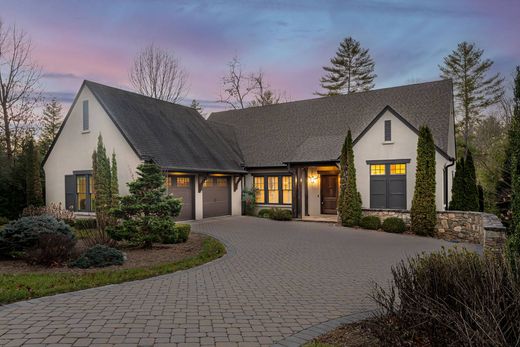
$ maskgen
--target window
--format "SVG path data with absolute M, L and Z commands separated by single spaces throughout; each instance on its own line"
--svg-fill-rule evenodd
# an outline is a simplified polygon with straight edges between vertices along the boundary
M 292 177 L 290 176 L 283 176 L 282 179 L 282 186 L 283 204 L 291 204 L 292 202 Z
M 255 176 L 253 183 L 256 190 L 256 202 L 260 204 L 286 204 L 290 205 L 292 202 L 292 176 L 282 175 L 277 176 L 271 175 L 266 176 Z
M 264 186 L 265 177 L 261 176 L 263 177 L 257 176 L 259 177 L 254 177 L 255 198 L 256 203 L 265 203 L 265 184 Z
M 190 178 L 188 177 L 175 177 L 176 181 L 176 186 L 182 188 L 186 188 L 190 186 Z
M 370 174 L 373 175 L 385 175 L 385 164 L 372 164 L 374 165 L 370 165 Z
M 391 164 L 390 167 L 390 174 L 393 175 L 402 175 L 406 174 L 406 164 Z
M 213 180 L 211 178 L 207 178 L 204 182 L 203 187 L 212 187 L 213 185 Z
M 279 197 L 279 185 L 278 176 L 269 176 L 268 179 L 268 202 L 272 204 L 277 204 L 280 202 Z
M 84 100 L 83 103 L 83 131 L 88 131 L 89 129 L 89 109 L 88 100 Z
M 95 198 L 94 181 L 92 175 L 88 174 L 81 174 L 75 176 L 76 180 L 76 211 L 82 211 L 89 212 L 95 210 Z
M 385 120 L 384 125 L 384 140 L 387 141 L 391 141 L 391 120 Z
M 217 178 L 217 186 L 220 187 L 227 187 L 228 179 L 226 178 Z

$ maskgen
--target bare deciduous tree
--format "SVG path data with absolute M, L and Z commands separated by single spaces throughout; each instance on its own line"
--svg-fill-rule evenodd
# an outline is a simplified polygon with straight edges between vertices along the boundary
M 134 88 L 140 93 L 144 95 L 174 103 L 180 102 L 186 95 L 188 91 L 188 73 L 183 67 L 180 60 L 174 54 L 152 44 L 139 52 L 135 58 L 129 73 L 130 80 Z
M 253 73 L 246 73 L 242 71 L 242 67 L 238 57 L 236 55 L 228 64 L 229 70 L 228 74 L 222 78 L 224 91 L 220 96 L 219 102 L 226 104 L 235 109 L 241 109 L 249 107 L 262 106 L 286 101 L 285 93 L 273 91 L 265 81 L 263 72 Z
M 41 100 L 41 93 L 39 82 L 41 75 L 41 69 L 31 60 L 32 44 L 26 33 L 15 26 L 5 26 L 0 19 L 0 112 L 2 119 L 0 126 L 0 137 L 8 159 L 13 160 L 14 154 L 21 149 L 23 138 L 29 133 L 34 132 L 37 125 L 37 115 L 33 112 L 35 107 Z

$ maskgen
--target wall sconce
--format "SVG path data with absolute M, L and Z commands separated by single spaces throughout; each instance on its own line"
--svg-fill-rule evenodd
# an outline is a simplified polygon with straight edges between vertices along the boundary
M 308 177 L 309 183 L 313 184 L 317 183 L 318 178 L 317 175 L 311 175 Z

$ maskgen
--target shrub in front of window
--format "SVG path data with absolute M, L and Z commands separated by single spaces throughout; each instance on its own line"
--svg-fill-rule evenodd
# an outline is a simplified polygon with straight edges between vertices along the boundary
M 435 156 L 435 147 L 432 134 L 428 127 L 422 126 L 419 132 L 419 137 L 417 147 L 417 160 L 416 179 L 414 193 L 411 210 L 411 231 L 418 235 L 429 236 L 433 236 L 435 232 L 435 227 L 437 219 L 435 201 L 435 189 L 436 185 L 435 178 L 436 171 Z
M 164 177 L 160 167 L 153 163 L 148 162 L 138 166 L 137 171 L 138 178 L 128 184 L 130 194 L 121 198 L 118 208 L 112 209 L 111 214 L 117 221 L 115 225 L 107 227 L 107 233 L 116 240 L 123 240 L 129 242 L 132 246 L 147 247 L 151 247 L 154 242 L 159 242 L 162 236 L 174 229 L 175 224 L 174 219 L 179 215 L 182 205 L 181 200 L 170 195 L 166 194 L 166 190 Z
M 57 219 L 63 221 L 69 225 L 73 226 L 75 221 L 74 212 L 69 210 L 63 209 L 61 203 L 57 204 L 53 203 L 47 206 L 43 206 L 39 207 L 31 206 L 24 208 L 22 212 L 22 217 L 49 215 Z
M 76 260 L 71 264 L 74 267 L 82 268 L 83 269 L 95 267 L 95 268 L 104 267 L 115 265 L 122 265 L 125 259 L 124 254 L 120 251 L 114 248 L 109 247 L 104 245 L 95 245 L 86 251 Z
M 283 221 L 288 221 L 292 220 L 292 211 L 291 211 L 287 209 L 277 208 L 272 208 L 268 217 L 274 220 Z
M 340 192 L 338 202 L 338 210 L 342 226 L 354 226 L 358 225 L 362 217 L 361 201 L 360 194 L 357 190 L 356 177 L 356 173 L 354 161 L 354 155 L 351 131 L 349 129 L 343 146 L 340 158 Z
M 182 243 L 187 241 L 192 227 L 188 224 L 176 223 L 173 229 L 167 232 L 161 236 L 161 242 L 165 244 L 171 244 Z
M 75 237 L 72 228 L 64 222 L 48 215 L 23 217 L 6 225 L 0 233 L 0 254 L 9 256 L 24 255 L 26 251 L 38 245 L 41 235 L 46 234 L 54 234 L 63 235 L 68 238 L 75 241 Z
M 403 233 L 406 229 L 406 225 L 402 218 L 395 217 L 389 217 L 384 220 L 382 224 L 382 228 L 385 232 L 396 233 Z
M 258 213 L 258 216 L 262 218 L 269 218 L 271 217 L 272 209 L 268 208 L 263 208 L 265 209 L 260 209 Z
M 250 189 L 244 189 L 242 192 L 243 214 L 249 216 L 253 216 L 256 206 L 256 190 L 257 189 L 254 188 Z
M 88 229 L 96 229 L 97 227 L 97 220 L 94 218 L 79 218 L 75 220 L 74 227 L 81 230 Z
M 377 230 L 381 228 L 381 222 L 379 217 L 375 216 L 366 216 L 361 219 L 360 224 L 361 227 L 366 229 Z

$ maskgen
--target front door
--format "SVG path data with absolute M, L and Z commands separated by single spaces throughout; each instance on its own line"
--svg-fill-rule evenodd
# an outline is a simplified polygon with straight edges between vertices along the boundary
M 337 214 L 338 185 L 338 175 L 323 175 L 322 173 L 320 182 L 321 190 L 321 214 Z

